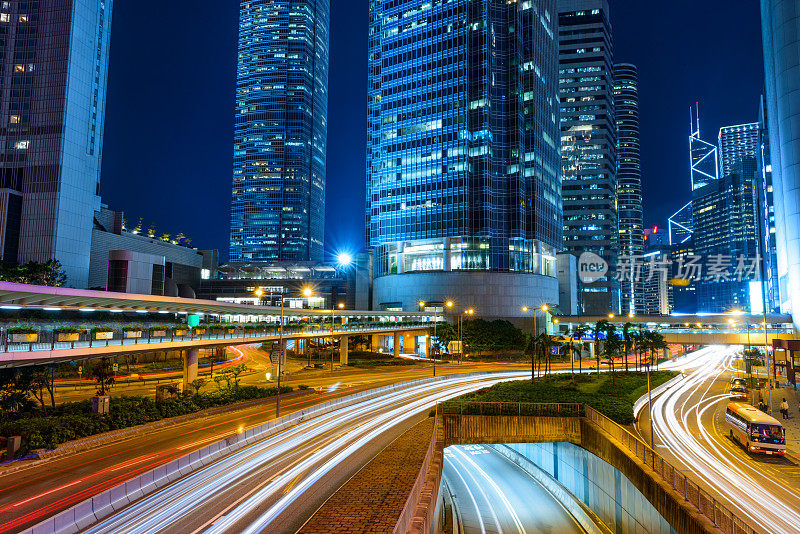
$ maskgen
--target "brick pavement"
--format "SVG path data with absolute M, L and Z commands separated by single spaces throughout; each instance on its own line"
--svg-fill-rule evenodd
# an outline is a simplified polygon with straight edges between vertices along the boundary
M 413 427 L 386 447 L 324 503 L 297 533 L 299 534 L 382 534 L 393 531 L 422 466 L 432 438 L 434 419 L 428 418 Z

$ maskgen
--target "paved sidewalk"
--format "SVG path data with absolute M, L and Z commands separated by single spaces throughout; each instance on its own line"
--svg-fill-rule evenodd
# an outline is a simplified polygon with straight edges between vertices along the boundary
M 772 393 L 774 410 L 773 417 L 780 421 L 785 428 L 787 447 L 788 452 L 796 458 L 800 460 L 800 392 L 795 391 L 793 388 L 789 389 L 785 388 L 787 383 L 779 381 L 780 385 L 785 387 L 773 389 Z M 786 398 L 789 405 L 789 418 L 784 420 L 780 412 L 780 405 L 783 398 Z

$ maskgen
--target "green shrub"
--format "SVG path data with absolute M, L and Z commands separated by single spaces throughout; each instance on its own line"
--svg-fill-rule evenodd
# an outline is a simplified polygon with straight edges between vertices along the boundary
M 137 324 L 133 324 L 135 325 L 124 325 L 123 330 L 127 332 L 130 331 L 144 331 L 145 327 L 141 325 Z
M 91 330 L 92 335 L 93 334 L 98 333 L 109 332 L 113 332 L 113 328 L 109 326 L 94 326 Z
M 13 334 L 34 334 L 39 333 L 37 329 L 30 326 L 17 326 L 15 327 L 11 327 L 8 329 L 8 333 Z
M 68 334 L 83 333 L 87 330 L 81 328 L 69 326 L 62 326 L 54 329 L 53 328 L 53 332 L 57 334 Z

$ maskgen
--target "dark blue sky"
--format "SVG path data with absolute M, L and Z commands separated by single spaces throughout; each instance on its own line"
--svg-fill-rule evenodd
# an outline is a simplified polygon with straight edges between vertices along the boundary
M 163 233 L 186 233 L 199 248 L 218 248 L 227 259 L 238 1 L 178 0 L 159 4 L 158 17 L 134 2 L 116 2 L 114 8 L 103 169 L 101 189 L 104 201 L 113 209 L 124 210 L 130 222 L 141 217 Z M 633 62 L 640 67 L 642 166 L 646 224 L 664 224 L 668 215 L 689 199 L 688 152 L 688 106 L 700 100 L 702 136 L 713 141 L 720 126 L 755 121 L 763 78 L 758 3 L 751 0 L 674 0 L 667 2 L 611 0 L 617 61 Z M 332 0 L 328 151 L 326 249 L 363 248 L 367 0 Z

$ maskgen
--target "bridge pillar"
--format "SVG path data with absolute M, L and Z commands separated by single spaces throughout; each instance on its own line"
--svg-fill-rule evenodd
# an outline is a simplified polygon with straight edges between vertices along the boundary
M 373 334 L 371 337 L 371 351 L 376 352 L 380 349 L 382 344 L 383 336 L 379 334 Z
M 596 343 L 593 342 L 589 343 L 589 356 L 591 361 L 595 361 L 595 344 Z
M 348 365 L 349 349 L 349 336 L 345 335 L 340 337 L 340 365 Z
M 407 334 L 403 334 L 403 353 L 411 353 L 416 354 L 416 337 L 414 334 L 410 334 L 406 333 Z
M 430 358 L 431 354 L 431 336 L 429 333 L 425 333 L 425 343 L 424 341 L 425 349 L 425 354 L 424 354 L 426 358 Z
M 394 357 L 399 357 L 400 355 L 400 333 L 398 332 L 394 332 L 394 336 L 393 353 Z
M 198 367 L 199 349 L 195 348 L 182 351 L 183 365 L 183 391 L 188 391 L 191 383 L 197 379 Z

